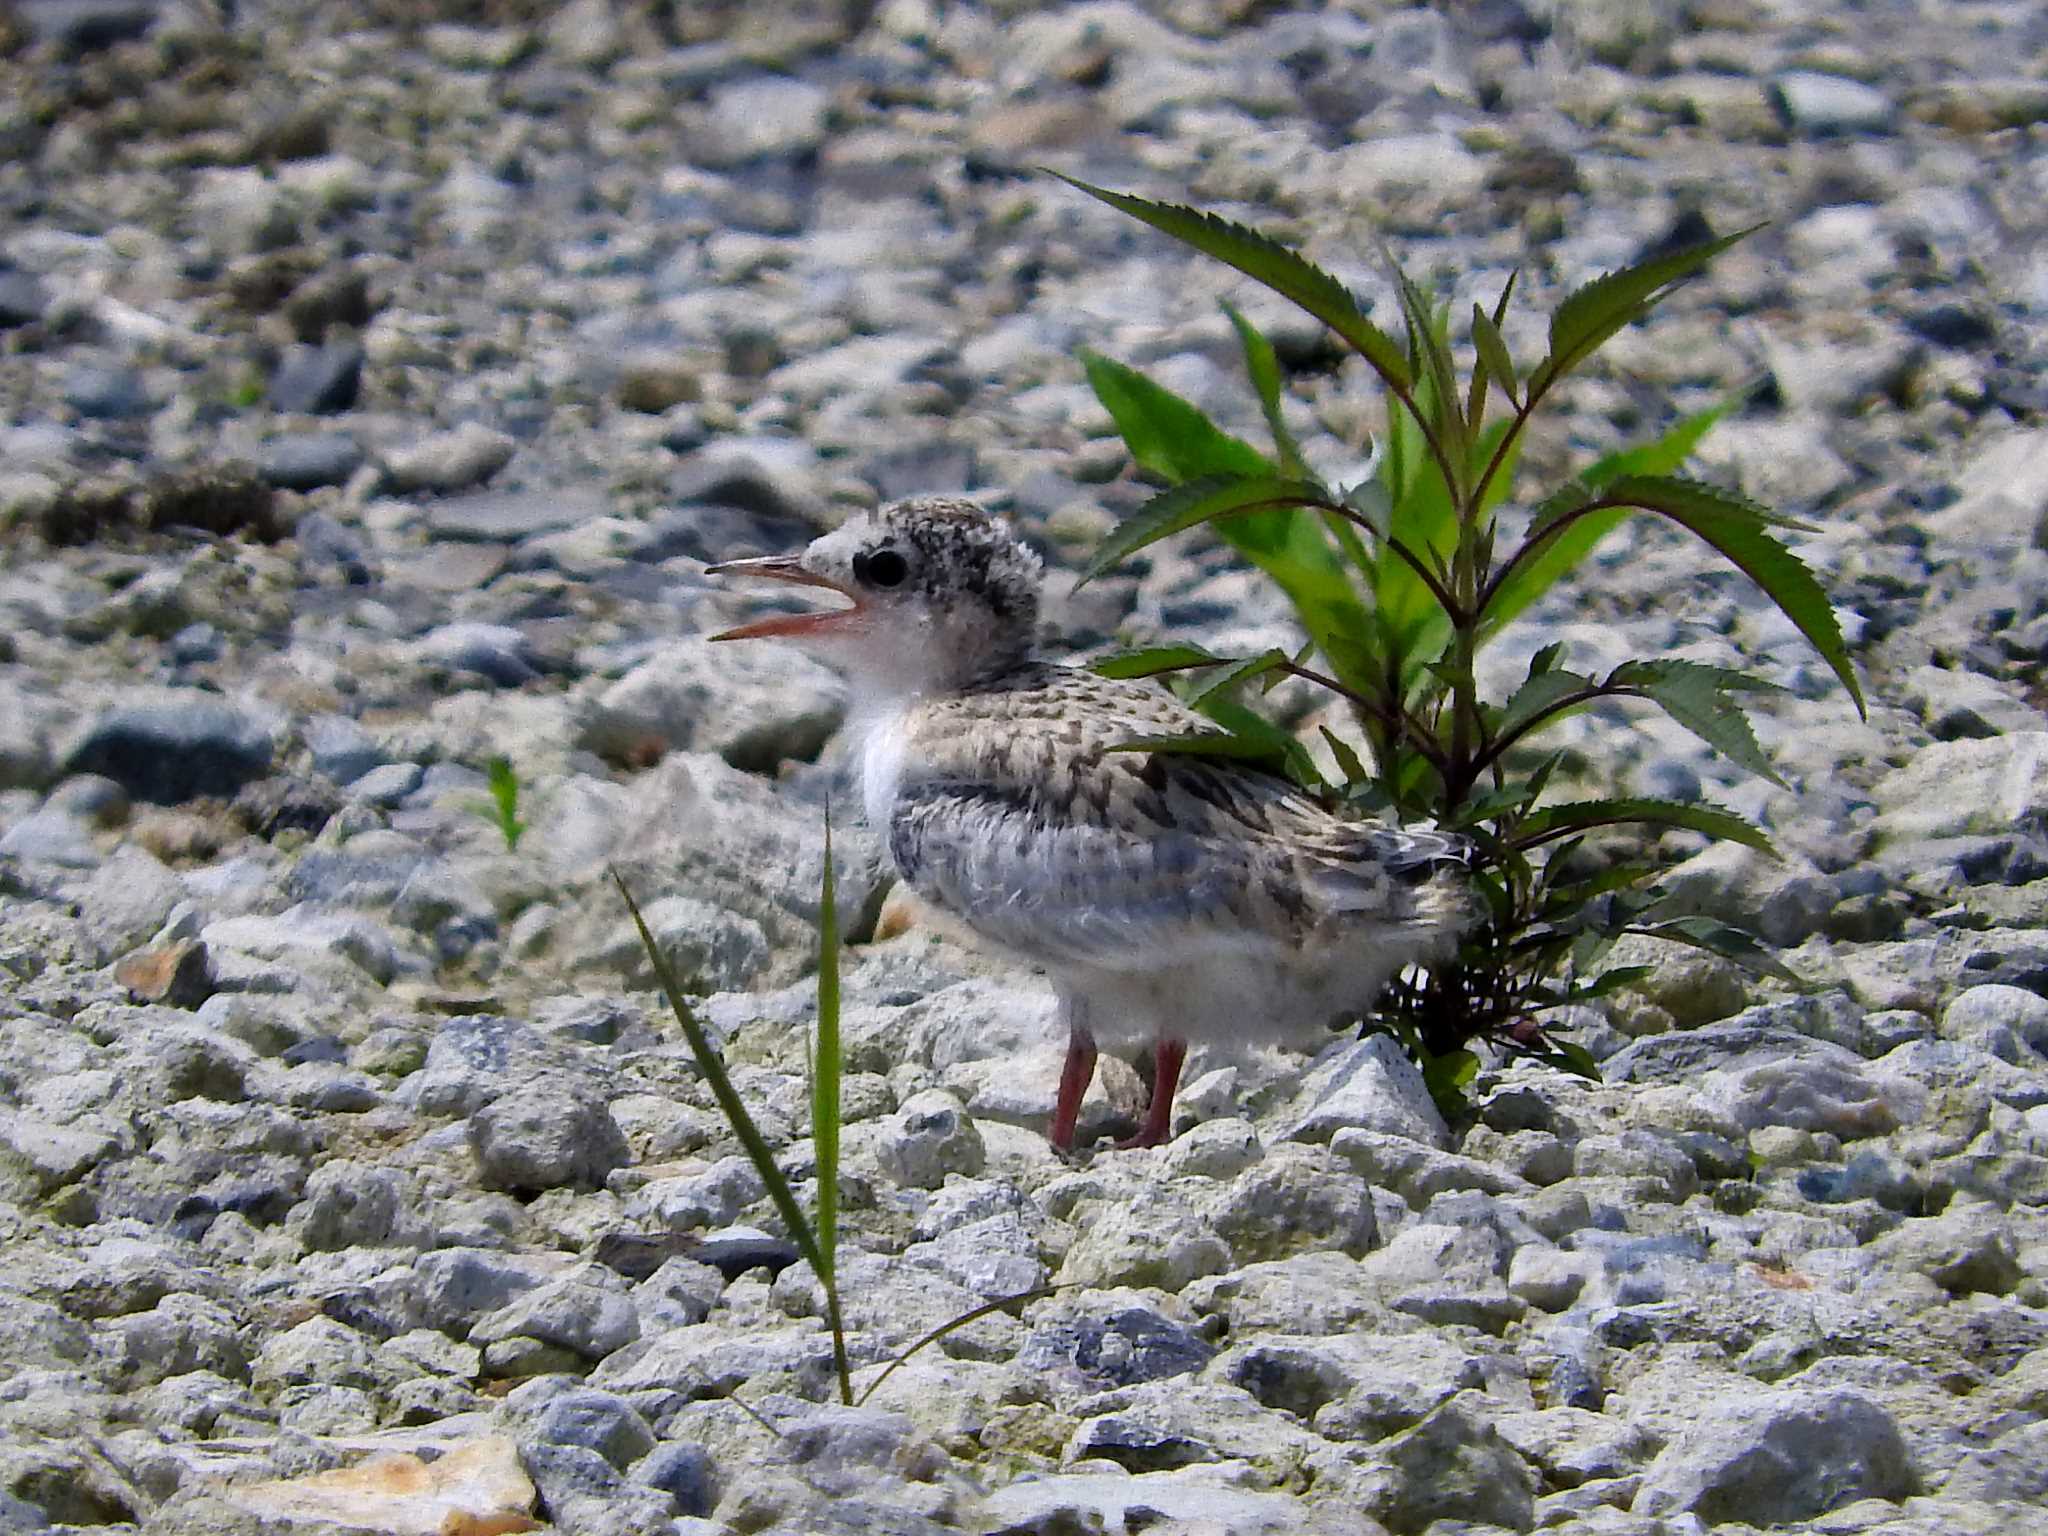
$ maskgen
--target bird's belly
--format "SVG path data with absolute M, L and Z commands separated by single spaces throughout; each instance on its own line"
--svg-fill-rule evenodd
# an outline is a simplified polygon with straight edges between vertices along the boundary
M 1326 1041 L 1332 1020 L 1363 1014 L 1394 970 L 1414 955 L 1411 950 L 1379 945 L 1366 938 L 1340 956 L 1257 949 L 1181 957 L 1176 963 L 1139 970 L 1052 967 L 1052 978 L 1061 991 L 1085 1000 L 1089 1027 L 1102 1046 L 1117 1050 L 1165 1036 L 1234 1053 L 1268 1045 L 1312 1050 Z

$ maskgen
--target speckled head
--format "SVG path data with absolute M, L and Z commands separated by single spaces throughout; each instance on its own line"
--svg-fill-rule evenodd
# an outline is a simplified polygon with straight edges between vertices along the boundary
M 796 555 L 736 561 L 709 568 L 715 573 L 751 574 L 824 587 L 850 598 L 851 608 L 763 619 L 713 637 L 720 640 L 773 637 L 789 639 L 851 675 L 856 684 L 892 694 L 961 687 L 1024 662 L 1030 655 L 1037 625 L 1041 562 L 1002 522 L 969 501 L 935 497 L 911 499 L 856 517 Z

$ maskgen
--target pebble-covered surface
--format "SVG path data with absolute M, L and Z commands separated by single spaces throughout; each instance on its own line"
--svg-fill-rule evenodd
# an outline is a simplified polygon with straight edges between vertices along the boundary
M 2029 1 L 1842 7 L 1816 0 L 1490 0 L 1444 8 L 1216 0 L 673 6 L 12 0 L 0 27 L 0 1530 L 880 1533 L 1739 1531 L 2013 1536 L 2048 1515 L 2048 327 L 2048 13 Z M 1574 723 L 1583 782 L 1736 805 L 1771 828 L 1785 862 L 1717 848 L 1680 870 L 1684 900 L 1757 927 L 1808 985 L 1798 995 L 1697 956 L 1653 953 L 1643 986 L 1577 1023 L 1607 1082 L 1490 1070 L 1455 1133 L 1381 1044 L 1337 1041 L 1317 1059 L 1195 1063 L 1174 1142 L 1062 1164 L 1041 1139 L 1061 1044 L 1043 985 L 958 949 L 891 898 L 871 837 L 840 825 L 840 898 L 849 920 L 845 1295 L 858 1375 L 979 1301 L 1056 1280 L 1056 1296 L 949 1334 L 852 1409 L 832 1406 L 821 1301 L 657 999 L 606 867 L 633 885 L 789 1169 L 810 1188 L 804 1057 L 836 683 L 776 647 L 711 652 L 702 639 L 760 601 L 703 578 L 705 560 L 783 548 L 877 497 L 964 490 L 1005 511 L 1065 570 L 1146 493 L 1081 378 L 1082 345 L 1146 368 L 1255 433 L 1220 296 L 1272 327 L 1292 376 L 1288 414 L 1333 471 L 1361 455 L 1378 406 L 1300 316 L 1040 174 L 1038 164 L 1236 214 L 1302 243 L 1394 322 L 1380 240 L 1463 313 L 1521 272 L 1523 357 L 1560 292 L 1662 244 L 1769 220 L 1576 387 L 1528 462 L 1543 477 L 1753 383 L 1700 469 L 1817 526 L 1793 539 L 1830 585 L 1872 699 L 1867 723 L 1770 606 L 1688 544 L 1647 525 L 1614 536 L 1589 575 L 1502 637 L 1500 676 L 1553 640 L 1585 669 L 1648 653 L 1751 665 L 1785 686 L 1760 727 L 1792 790 L 1739 781 L 1661 719 L 1602 713 Z M 1049 606 L 1071 644 L 1173 636 L 1248 648 L 1288 635 L 1275 599 L 1198 538 Z M 490 818 L 485 765 L 504 753 L 522 785 L 516 848 Z M 1114 1068 L 1083 1129 L 1127 1127 L 1138 1080 Z

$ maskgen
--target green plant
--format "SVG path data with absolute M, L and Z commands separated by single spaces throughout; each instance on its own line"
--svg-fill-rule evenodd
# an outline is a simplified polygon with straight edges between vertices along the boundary
M 1185 644 L 1128 653 L 1098 667 L 1116 677 L 1177 674 L 1180 691 L 1223 729 L 1193 738 L 1133 741 L 1129 747 L 1263 758 L 1312 789 L 1363 809 L 1434 822 L 1473 839 L 1473 878 L 1486 910 L 1452 962 L 1402 976 L 1383 998 L 1376 1021 L 1416 1058 L 1442 1102 L 1455 1107 L 1477 1066 L 1472 1040 L 1593 1076 L 1590 1056 L 1542 1028 L 1540 1013 L 1597 998 L 1641 973 L 1597 965 L 1616 936 L 1634 931 L 1711 949 L 1767 971 L 1776 967 L 1754 938 L 1717 922 L 1658 914 L 1655 860 L 1598 861 L 1584 849 L 1588 833 L 1682 829 L 1771 851 L 1762 831 L 1725 809 L 1646 798 L 1545 799 L 1564 754 L 1535 750 L 1544 731 L 1602 699 L 1632 699 L 1658 707 L 1741 769 L 1778 781 L 1742 710 L 1743 698 L 1775 687 L 1745 672 L 1670 658 L 1629 660 L 1600 678 L 1570 670 L 1556 644 L 1539 651 L 1507 698 L 1482 698 L 1475 665 L 1483 649 L 1632 514 L 1656 514 L 1703 541 L 1772 599 L 1864 708 L 1840 630 L 1818 582 L 1771 530 L 1803 527 L 1745 498 L 1675 473 L 1732 400 L 1682 420 L 1655 440 L 1598 460 L 1513 514 L 1510 491 L 1529 422 L 1566 378 L 1618 332 L 1751 229 L 1645 261 L 1572 291 L 1549 318 L 1547 353 L 1531 367 L 1513 358 L 1503 334 L 1514 279 L 1491 308 L 1472 306 L 1469 365 L 1461 372 L 1446 315 L 1390 257 L 1406 337 L 1398 344 L 1338 280 L 1272 239 L 1214 216 L 1061 178 L 1081 191 L 1242 272 L 1310 314 L 1375 373 L 1386 394 L 1387 425 L 1370 478 L 1345 488 L 1314 475 L 1282 412 L 1283 376 L 1271 341 L 1227 304 L 1272 442 L 1270 453 L 1220 429 L 1197 407 L 1122 364 L 1084 353 L 1086 373 L 1138 466 L 1168 487 L 1108 535 L 1081 577 L 1086 582 L 1153 542 L 1204 523 L 1283 590 L 1309 640 L 1300 652 L 1224 658 Z M 1239 689 L 1301 677 L 1345 702 L 1361 740 L 1322 730 L 1339 776 L 1327 782 L 1303 744 L 1239 700 Z
M 997 1299 L 940 1324 L 908 1345 L 858 1394 L 854 1391 L 837 1271 L 843 1053 L 840 1032 L 840 939 L 830 817 L 827 813 L 819 911 L 819 954 L 816 984 L 817 1022 L 809 1053 L 812 1142 L 817 1186 L 814 1211 L 807 1214 L 736 1089 L 714 1044 L 687 1002 L 677 978 L 644 921 L 639 908 L 616 868 L 609 872 L 628 909 L 660 988 L 723 1115 L 761 1179 L 800 1256 L 809 1264 L 823 1294 L 833 1350 L 834 1372 L 842 1403 L 862 1404 L 906 1359 L 955 1330 L 997 1312 L 1015 1309 L 1052 1291 L 1051 1286 Z
M 527 828 L 527 823 L 518 816 L 520 789 L 518 777 L 508 757 L 499 754 L 490 759 L 486 768 L 490 800 L 473 802 L 473 809 L 492 822 L 502 836 L 508 851 L 514 851 Z

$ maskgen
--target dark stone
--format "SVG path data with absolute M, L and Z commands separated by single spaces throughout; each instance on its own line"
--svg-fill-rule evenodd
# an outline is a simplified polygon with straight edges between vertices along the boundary
M 591 1253 L 595 1261 L 636 1282 L 647 1279 L 668 1259 L 687 1253 L 696 1258 L 697 1240 L 688 1234 L 664 1232 L 658 1233 L 617 1230 L 600 1235 Z
M 51 44 L 63 52 L 77 54 L 94 51 L 144 36 L 157 19 L 159 7 L 155 0 L 17 0 L 15 10 L 39 42 Z
M 1025 1343 L 1019 1357 L 1020 1364 L 1034 1371 L 1061 1369 L 1074 1371 L 1106 1390 L 1200 1371 L 1213 1358 L 1214 1350 L 1196 1334 L 1149 1308 L 1129 1305 L 1099 1316 L 1075 1315 L 1063 1316 L 1035 1329 Z M 1114 1337 L 1116 1347 L 1104 1347 Z
M 2016 944 L 2009 947 L 1988 947 L 1974 952 L 1965 959 L 1962 967 L 1970 986 L 1992 984 L 2010 985 L 2048 998 L 2048 948 L 2024 944 Z
M 282 299 L 283 312 L 301 342 L 319 342 L 332 326 L 362 327 L 368 323 L 378 308 L 371 295 L 367 274 L 353 268 L 334 272 L 322 272 L 294 285 Z
M 66 759 L 65 773 L 98 773 L 119 783 L 136 799 L 161 804 L 177 804 L 202 795 L 228 796 L 269 772 L 273 749 L 269 731 L 218 696 L 191 691 L 181 700 L 115 707 L 101 715 Z
M 752 1228 L 734 1227 L 703 1234 L 686 1252 L 689 1258 L 717 1269 L 730 1281 L 755 1269 L 766 1269 L 777 1275 L 800 1258 L 797 1247 L 786 1239 L 771 1236 Z
M 710 1456 L 701 1446 L 689 1442 L 673 1441 L 658 1445 L 633 1468 L 631 1480 L 668 1493 L 673 1501 L 673 1514 L 684 1517 L 709 1517 L 716 1502 L 716 1482 L 714 1465 Z
M 48 297 L 43 285 L 34 275 L 14 270 L 0 270 L 0 328 L 11 328 L 35 323 L 41 319 L 47 307 Z
M 1106 1459 L 1136 1474 L 1156 1472 L 1220 1459 L 1216 1450 L 1210 1445 L 1125 1415 L 1111 1414 L 1086 1422 L 1077 1436 L 1073 1453 L 1076 1459 Z
M 342 1064 L 346 1062 L 348 1055 L 347 1045 L 336 1037 L 328 1035 L 318 1035 L 299 1041 L 288 1047 L 280 1055 L 279 1060 L 288 1067 L 312 1063 Z
M 1681 212 L 1663 234 L 1644 247 L 1634 258 L 1635 263 L 1657 260 L 1714 240 L 1718 235 L 1703 213 L 1695 207 Z
M 66 403 L 86 417 L 97 419 L 127 419 L 148 415 L 154 409 L 141 376 L 134 370 L 83 365 L 73 368 L 65 382 L 63 392 Z
M 1944 303 L 1907 317 L 1906 323 L 1913 332 L 1937 346 L 1958 350 L 1969 350 L 1985 346 L 1994 339 L 1996 332 L 1989 318 L 1977 311 L 1960 304 Z
M 341 793 L 322 779 L 278 776 L 265 778 L 245 787 L 236 796 L 231 810 L 252 833 L 267 839 L 284 830 L 298 830 L 317 835 L 344 802 Z
M 144 522 L 151 530 L 191 529 L 226 538 L 245 534 L 264 542 L 275 542 L 287 531 L 277 512 L 275 492 L 246 464 L 220 464 L 166 474 L 147 488 L 140 503 Z
M 294 346 L 286 354 L 270 384 L 268 399 L 273 410 L 294 414 L 326 414 L 350 410 L 357 400 L 364 355 L 362 348 L 351 341 L 315 346 Z

